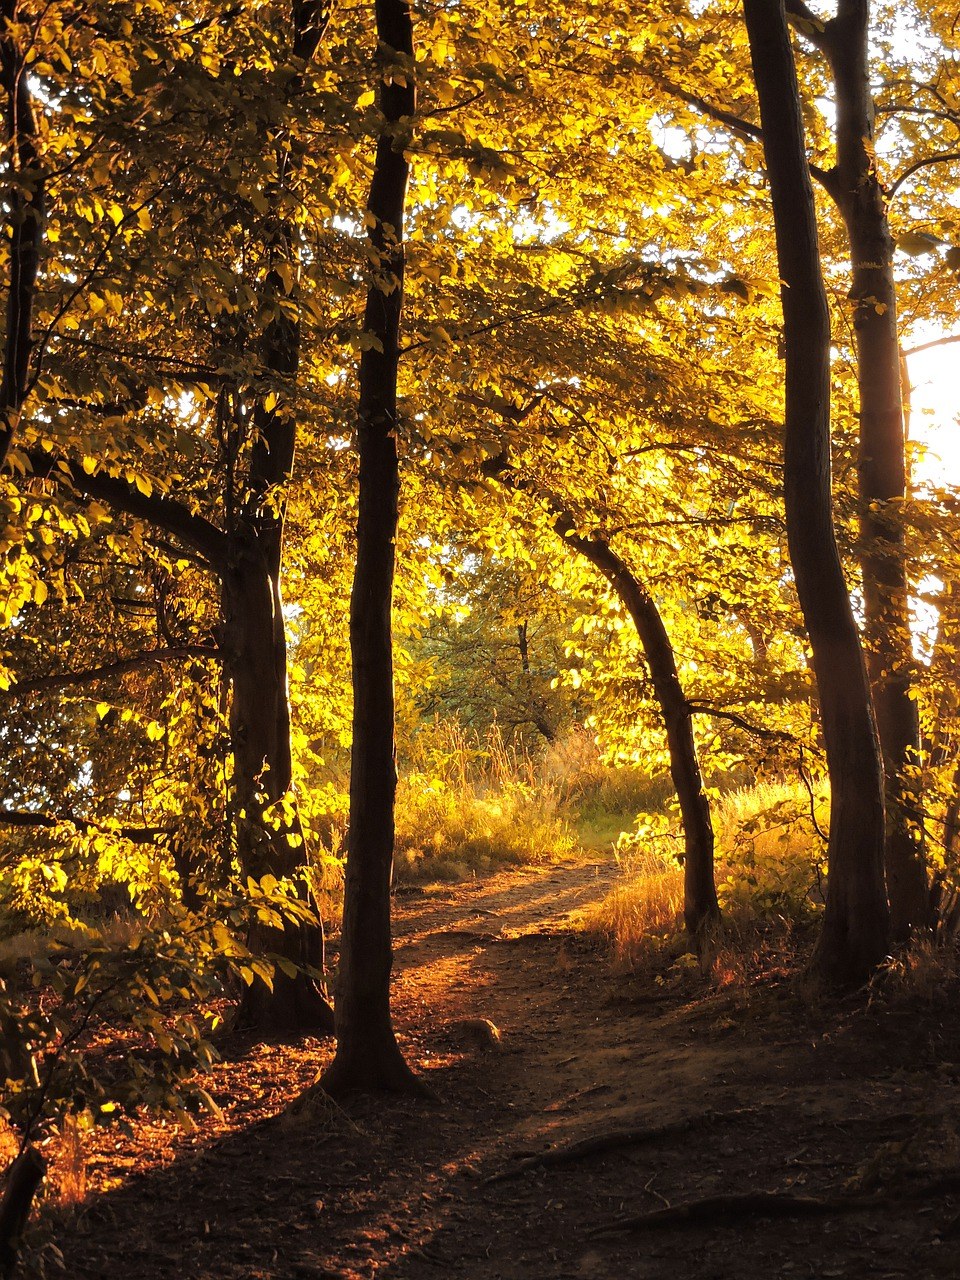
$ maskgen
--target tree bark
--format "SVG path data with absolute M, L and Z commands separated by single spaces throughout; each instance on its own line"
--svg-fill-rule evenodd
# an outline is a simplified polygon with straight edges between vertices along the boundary
M 2 374 L 0 378 L 0 469 L 5 464 L 19 426 L 22 409 L 28 393 L 30 361 L 33 343 L 32 324 L 43 232 L 45 181 L 38 150 L 37 127 L 24 55 L 10 28 L 18 20 L 19 0 L 2 0 L 0 7 L 0 76 L 6 95 L 6 143 L 9 154 L 9 179 L 6 197 L 9 223 L 9 272 Z
M 812 963 L 814 973 L 830 985 L 852 986 L 865 981 L 888 952 L 889 918 L 883 878 L 884 828 L 883 772 L 865 665 L 836 543 L 831 494 L 829 316 L 820 262 L 814 197 L 806 157 L 799 95 L 783 0 L 743 0 L 763 130 L 765 155 L 772 197 L 781 285 L 785 344 L 785 502 L 789 548 L 801 606 L 808 631 L 818 686 L 832 800 L 828 860 L 828 887 L 823 925 Z
M 0 1275 L 6 1280 L 13 1276 L 16 1270 L 21 1238 L 27 1223 L 34 1198 L 46 1171 L 45 1161 L 35 1147 L 27 1146 L 10 1165 L 6 1173 L 6 1181 L 0 1207 Z
M 359 379 L 358 447 L 360 460 L 356 566 L 351 600 L 350 625 L 354 701 L 348 850 L 340 957 L 336 985 L 337 1055 L 319 1085 L 331 1095 L 358 1090 L 421 1091 L 421 1085 L 403 1058 L 392 1028 L 390 1001 L 392 958 L 390 894 L 394 846 L 395 767 L 392 602 L 399 495 L 397 392 L 404 267 L 403 222 L 409 165 L 403 152 L 410 121 L 416 107 L 412 16 L 407 0 L 375 0 L 380 76 L 378 100 L 384 123 L 379 136 L 367 209 L 372 278 L 367 295 Z
M 694 937 L 700 937 L 720 916 L 714 876 L 714 836 L 709 802 L 700 769 L 690 707 L 681 685 L 670 638 L 653 597 L 605 541 L 576 534 L 573 520 L 565 512 L 554 522 L 557 533 L 605 576 L 631 615 L 647 661 L 654 691 L 665 725 L 671 776 L 677 793 L 684 836 L 684 918 L 687 931 Z
M 932 925 L 920 787 L 920 729 L 918 707 L 912 696 L 914 668 L 910 628 L 907 558 L 901 508 L 907 493 L 906 436 L 891 235 L 885 197 L 873 153 L 874 105 L 869 80 L 869 0 L 838 0 L 836 16 L 809 34 L 830 64 L 836 99 L 836 165 L 824 175 L 825 186 L 841 213 L 850 247 L 860 416 L 858 483 L 860 530 L 859 559 L 863 583 L 866 656 L 886 776 L 885 868 L 893 940 L 903 943 L 914 928 L 927 929 Z
M 260 880 L 265 874 L 293 878 L 305 903 L 312 899 L 303 873 L 308 863 L 302 829 L 290 791 L 292 779 L 286 640 L 281 588 L 287 497 L 295 462 L 297 419 L 288 399 L 299 373 L 301 346 L 300 322 L 282 304 L 297 300 L 299 261 L 294 231 L 289 222 L 274 212 L 268 222 L 267 241 L 271 259 L 264 287 L 274 310 L 261 343 L 261 366 L 274 386 L 270 395 L 258 394 L 253 413 L 255 435 L 251 451 L 244 509 L 230 533 L 230 550 L 222 584 L 226 662 L 231 684 L 230 727 L 235 766 L 234 791 L 240 861 L 245 872 Z M 314 924 L 286 919 L 282 929 L 255 925 L 248 943 L 256 953 L 273 953 L 298 965 L 296 977 L 274 968 L 272 990 L 258 977 L 245 992 L 237 1016 L 239 1026 L 275 1035 L 333 1031 L 333 1012 L 314 977 L 304 967 L 323 972 L 325 957 L 323 926 L 318 916 Z M 293 7 L 293 55 L 308 63 L 315 55 L 329 22 L 330 6 L 314 0 L 295 0 Z M 278 145 L 276 185 L 271 193 L 275 208 L 291 175 L 290 152 Z M 288 88 L 288 97 L 300 91 L 301 77 L 295 75 Z M 279 806 L 285 797 L 294 816 L 284 819 Z
M 266 875 L 292 878 L 305 902 L 309 894 L 302 877 L 306 859 L 302 831 L 296 817 L 284 817 L 280 803 L 289 791 L 291 780 L 290 721 L 286 671 L 286 639 L 277 578 L 278 559 L 272 574 L 257 527 L 234 533 L 232 560 L 222 579 L 223 643 L 225 667 L 231 686 L 229 723 L 234 762 L 232 808 L 241 866 L 245 874 L 260 880 Z M 333 1014 L 314 977 L 302 967 L 322 971 L 324 964 L 323 924 L 287 920 L 282 929 L 254 925 L 247 943 L 255 954 L 275 954 L 295 964 L 300 971 L 292 977 L 275 966 L 272 990 L 258 977 L 245 991 L 237 1015 L 237 1026 L 271 1035 L 296 1035 L 310 1031 L 326 1033 L 333 1031 Z

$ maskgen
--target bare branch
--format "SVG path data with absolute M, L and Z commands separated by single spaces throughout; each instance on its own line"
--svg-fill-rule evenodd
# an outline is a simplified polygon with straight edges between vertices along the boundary
M 896 179 L 891 185 L 887 193 L 888 200 L 892 200 L 904 183 L 915 173 L 924 168 L 940 163 L 955 161 L 960 161 L 960 151 L 938 153 L 919 159 L 907 167 Z

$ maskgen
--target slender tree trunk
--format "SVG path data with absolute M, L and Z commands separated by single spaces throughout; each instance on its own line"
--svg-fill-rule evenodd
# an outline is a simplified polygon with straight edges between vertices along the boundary
M 815 972 L 830 985 L 855 985 L 866 979 L 887 954 L 889 919 L 883 876 L 884 818 L 883 774 L 867 676 L 835 539 L 831 494 L 829 316 L 820 263 L 813 192 L 806 157 L 799 95 L 783 0 L 743 0 L 759 102 L 777 240 L 786 353 L 785 456 L 785 501 L 789 548 L 817 678 L 832 800 L 828 857 L 829 877 L 824 922 L 812 964 Z
M 0 469 L 5 464 L 19 426 L 22 409 L 28 392 L 34 306 L 43 232 L 45 182 L 38 151 L 36 122 L 24 57 L 9 27 L 18 20 L 19 0 L 1 0 L 0 5 L 0 76 L 6 96 L 5 139 L 8 155 L 7 217 L 9 222 L 9 271 L 2 373 L 0 380 Z
M 912 697 L 913 670 L 905 539 L 900 507 L 907 493 L 906 440 L 900 368 L 892 242 L 884 194 L 873 157 L 874 107 L 869 81 L 869 0 L 839 0 L 836 17 L 825 26 L 822 42 L 832 68 L 837 104 L 837 159 L 829 183 L 845 222 L 850 246 L 860 408 L 859 499 L 867 661 L 886 773 L 886 877 L 894 941 L 904 941 L 913 929 L 931 926 L 919 784 L 920 730 L 917 703 Z
M 684 837 L 684 917 L 687 930 L 693 937 L 701 937 L 706 929 L 720 917 L 714 874 L 714 836 L 710 807 L 700 768 L 690 708 L 682 689 L 670 638 L 653 597 L 604 539 L 578 535 L 574 519 L 556 500 L 546 499 L 554 515 L 554 529 L 561 538 L 603 574 L 630 613 L 648 664 L 655 695 L 665 724 L 671 775 L 677 794 Z M 507 453 L 484 462 L 483 473 L 516 490 L 528 490 L 533 486 L 510 466 Z
M 392 1028 L 390 1001 L 392 959 L 390 892 L 394 847 L 395 764 L 392 623 L 392 601 L 399 494 L 397 390 L 404 265 L 403 224 L 408 168 L 404 149 L 409 123 L 416 108 L 412 17 L 407 0 L 375 0 L 380 72 L 379 104 L 385 123 L 378 142 L 367 210 L 374 277 L 368 290 L 364 322 L 365 346 L 361 357 L 358 438 L 360 461 L 357 554 L 350 615 L 354 702 L 349 831 L 342 936 L 336 988 L 337 1056 L 319 1083 L 331 1095 L 356 1090 L 419 1091 L 422 1087 L 403 1058 Z
M 720 916 L 714 876 L 714 837 L 709 800 L 703 783 L 694 736 L 691 711 L 681 685 L 670 638 L 653 597 L 604 540 L 579 536 L 570 517 L 563 513 L 554 524 L 558 533 L 605 576 L 631 615 L 648 664 L 654 691 L 665 725 L 671 776 L 677 793 L 684 836 L 684 921 L 689 934 L 699 938 Z

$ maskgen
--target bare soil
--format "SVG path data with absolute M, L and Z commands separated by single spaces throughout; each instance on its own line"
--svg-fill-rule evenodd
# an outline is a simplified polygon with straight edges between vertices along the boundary
M 610 866 L 580 864 L 501 874 L 491 879 L 403 896 L 397 903 L 395 1021 L 405 1053 L 437 1095 L 434 1103 L 398 1098 L 359 1098 L 342 1108 L 324 1101 L 297 1102 L 333 1052 L 329 1042 L 238 1047 L 209 1080 L 224 1119 L 205 1118 L 191 1135 L 172 1125 L 144 1125 L 129 1136 L 106 1130 L 86 1140 L 86 1192 L 73 1208 L 47 1204 L 33 1235 L 25 1273 L 152 1280 L 171 1277 L 282 1280 L 297 1277 L 406 1280 L 641 1277 L 653 1280 L 767 1280 L 771 1277 L 954 1277 L 960 1268 L 960 1038 L 954 992 L 880 994 L 825 1006 L 806 1000 L 792 981 L 720 991 L 699 979 L 665 983 L 615 973 L 606 954 L 571 927 L 571 913 L 605 893 L 616 873 Z M 618 1219 L 719 1196 L 708 1219 L 594 1234 Z M 772 1216 L 785 1207 L 756 1197 L 764 1191 L 832 1200 L 811 1216 Z M 608 1135 L 611 1148 L 540 1165 L 536 1158 L 560 1146 Z

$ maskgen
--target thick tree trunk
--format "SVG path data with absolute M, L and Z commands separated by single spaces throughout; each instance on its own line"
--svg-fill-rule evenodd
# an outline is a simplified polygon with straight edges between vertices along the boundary
M 837 161 L 827 181 L 845 222 L 850 247 L 860 409 L 859 501 L 867 660 L 886 774 L 886 877 L 894 941 L 904 941 L 913 929 L 931 925 L 919 785 L 920 729 L 917 703 L 911 696 L 913 672 L 905 540 L 900 507 L 907 493 L 906 440 L 900 369 L 892 241 L 884 196 L 873 155 L 874 108 L 869 81 L 869 0 L 839 0 L 836 17 L 826 24 L 819 41 L 831 64 L 836 93 Z
M 714 872 L 714 839 L 709 800 L 702 780 L 689 705 L 682 689 L 670 639 L 654 599 L 617 554 L 602 539 L 579 536 L 570 517 L 564 514 L 554 524 L 566 543 L 574 548 L 599 570 L 610 583 L 629 612 L 644 651 L 656 697 L 665 724 L 671 775 L 679 801 L 684 839 L 684 918 L 687 931 L 696 938 L 720 918 Z
M 286 673 L 286 641 L 278 583 L 267 562 L 262 544 L 254 529 L 235 533 L 231 561 L 223 575 L 224 658 L 231 684 L 230 731 L 234 759 L 233 806 L 239 858 L 244 873 L 258 880 L 267 875 L 299 879 L 304 900 L 308 893 L 302 878 L 306 852 L 298 820 L 283 817 L 279 803 L 287 793 L 291 782 L 290 723 Z M 238 1026 L 271 1035 L 332 1032 L 334 1016 L 314 977 L 303 971 L 291 977 L 277 967 L 274 972 L 272 992 L 259 977 L 245 992 L 237 1017 Z M 254 954 L 272 954 L 321 972 L 324 964 L 323 925 L 286 920 L 282 929 L 256 925 L 248 941 Z
M 366 344 L 361 358 L 358 441 L 360 459 L 357 555 L 350 614 L 354 702 L 349 831 L 342 936 L 336 988 L 337 1056 L 319 1083 L 331 1095 L 356 1090 L 419 1091 L 422 1087 L 403 1058 L 392 1028 L 390 1001 L 392 958 L 390 892 L 394 847 L 395 769 L 392 604 L 399 494 L 397 391 L 404 266 L 403 223 L 408 167 L 404 152 L 406 126 L 415 109 L 413 30 L 408 0 L 375 0 L 380 68 L 379 104 L 385 123 L 378 142 L 368 205 L 369 235 L 375 274 L 368 290 L 364 322 Z
M 27 1223 L 34 1198 L 46 1171 L 45 1161 L 35 1147 L 28 1145 L 7 1169 L 5 1183 L 0 1208 L 0 1276 L 7 1280 L 13 1276 L 16 1270 L 21 1238 Z
M 241 864 L 247 875 L 293 877 L 305 902 L 312 900 L 303 875 L 307 861 L 302 829 L 290 791 L 292 776 L 286 642 L 281 590 L 287 491 L 294 472 L 297 420 L 289 400 L 299 372 L 301 344 L 300 321 L 288 312 L 298 295 L 299 260 L 294 229 L 276 210 L 290 176 L 290 152 L 278 145 L 276 185 L 268 193 L 274 208 L 266 226 L 270 264 L 263 287 L 275 316 L 262 334 L 261 362 L 272 395 L 258 394 L 254 408 L 255 439 L 251 449 L 245 508 L 231 532 L 229 564 L 222 580 L 226 660 L 231 683 L 230 729 L 235 762 L 234 799 Z M 298 966 L 296 977 L 275 967 L 272 990 L 259 978 L 245 991 L 238 1014 L 238 1024 L 269 1035 L 333 1032 L 333 1012 L 309 968 L 321 974 L 325 963 L 323 926 L 318 917 L 315 924 L 286 920 L 282 929 L 255 925 L 248 941 L 255 954 L 272 953 Z M 322 0 L 293 0 L 293 57 L 309 63 L 318 51 L 333 7 Z M 291 99 L 301 88 L 301 76 L 293 76 L 286 91 Z M 292 816 L 282 816 L 280 803 L 285 797 Z
M 789 548 L 817 678 L 832 800 L 828 856 L 829 878 L 824 921 L 813 962 L 814 971 L 830 985 L 855 985 L 865 980 L 887 954 L 889 921 L 883 874 L 884 820 L 883 774 L 867 676 L 835 539 L 831 493 L 829 315 L 820 264 L 815 207 L 805 150 L 799 95 L 783 0 L 743 0 L 759 102 L 776 231 L 786 351 L 785 456 L 785 501 Z

